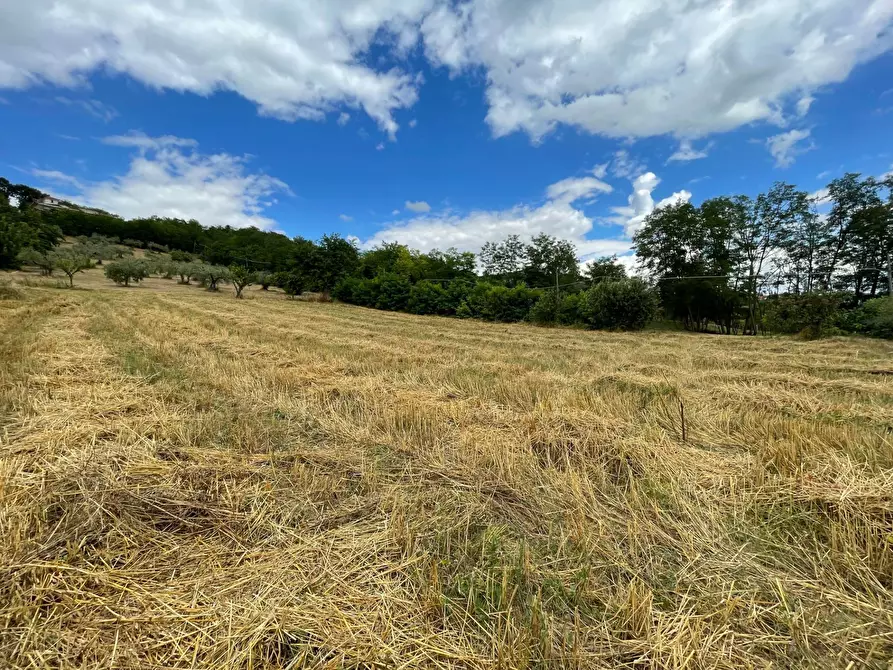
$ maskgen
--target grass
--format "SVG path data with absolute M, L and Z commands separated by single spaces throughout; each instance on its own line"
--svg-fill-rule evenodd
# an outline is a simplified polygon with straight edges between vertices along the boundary
M 888 668 L 893 651 L 893 348 L 890 343 L 842 338 L 816 342 L 661 333 L 609 334 L 409 316 L 333 304 L 291 301 L 253 289 L 247 302 L 156 279 L 126 291 L 96 280 L 90 271 L 77 291 L 20 285 L 0 302 L 0 666 L 18 668 Z

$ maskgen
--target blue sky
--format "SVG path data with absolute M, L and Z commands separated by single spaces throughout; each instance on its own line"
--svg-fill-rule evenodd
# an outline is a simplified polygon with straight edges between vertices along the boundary
M 487 240 L 546 232 L 575 241 L 583 257 L 629 251 L 631 235 L 649 211 L 663 203 L 733 193 L 755 194 L 782 179 L 813 193 L 846 170 L 878 175 L 893 169 L 893 4 L 886 0 L 735 0 L 697 3 L 684 0 L 466 0 L 368 0 L 175 3 L 171 0 L 37 0 L 0 8 L 0 175 L 127 216 L 156 214 L 199 219 L 204 225 L 255 225 L 313 238 L 334 230 L 368 245 L 395 239 L 418 248 L 478 249 Z

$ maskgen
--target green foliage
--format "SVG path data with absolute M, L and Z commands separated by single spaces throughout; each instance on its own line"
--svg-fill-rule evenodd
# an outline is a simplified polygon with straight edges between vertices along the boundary
M 275 274 L 272 279 L 272 283 L 283 290 L 287 296 L 293 298 L 301 295 L 305 289 L 305 277 L 303 273 L 297 272 L 281 272 Z
M 627 275 L 625 267 L 619 263 L 615 255 L 610 257 L 601 257 L 588 263 L 584 276 L 594 283 L 601 281 L 608 280 L 625 279 Z
M 372 280 L 372 290 L 375 295 L 375 302 L 374 306 L 378 309 L 394 311 L 405 311 L 408 306 L 412 286 L 406 277 L 393 273 L 385 273 Z
M 831 293 L 812 293 L 801 295 L 784 295 L 770 298 L 765 301 L 763 323 L 770 332 L 793 334 L 799 334 L 808 339 L 821 338 L 837 320 L 843 295 Z
M 573 325 L 583 323 L 582 307 L 584 303 L 584 293 L 574 293 L 563 296 L 559 304 L 558 313 L 558 323 L 561 325 Z
M 28 247 L 19 252 L 17 258 L 18 262 L 22 265 L 37 267 L 42 275 L 47 276 L 52 276 L 54 265 L 50 252 L 46 252 L 40 251 L 32 247 Z
M 179 277 L 178 283 L 184 285 L 189 285 L 192 279 L 198 276 L 200 272 L 201 264 L 193 262 L 174 262 L 171 267 L 173 274 Z
M 19 254 L 26 248 L 32 248 L 40 252 L 47 252 L 61 240 L 61 231 L 55 226 L 44 221 L 38 210 L 32 208 L 28 209 L 15 208 L 3 202 L 0 205 L 0 269 L 15 268 L 19 267 Z
M 229 278 L 234 287 L 236 298 L 242 298 L 242 293 L 245 288 L 253 284 L 257 279 L 256 274 L 244 266 L 236 265 L 232 265 L 229 270 Z
M 511 322 L 524 321 L 527 317 L 531 308 L 539 299 L 541 295 L 541 291 L 529 288 L 523 283 L 513 287 L 481 282 L 474 287 L 465 301 L 473 316 L 490 321 Z
M 226 282 L 231 280 L 231 275 L 230 271 L 227 267 L 208 264 L 201 264 L 196 267 L 195 276 L 205 287 L 209 291 L 218 291 L 220 282 Z
M 408 312 L 425 315 L 447 315 L 454 314 L 457 305 L 452 304 L 450 295 L 446 288 L 440 283 L 425 280 L 417 283 L 411 287 L 408 303 Z
M 178 250 L 174 250 L 169 253 L 170 260 L 176 263 L 186 263 L 194 261 L 192 254 L 185 251 Z
M 150 275 L 148 264 L 142 260 L 132 259 L 126 259 L 119 261 L 107 264 L 104 269 L 105 276 L 119 285 L 128 286 L 132 283 L 138 283 Z
M 888 339 L 893 339 L 893 297 L 883 297 L 866 301 L 861 307 L 842 315 L 839 325 L 845 329 L 855 333 Z
M 640 330 L 655 316 L 657 308 L 657 296 L 645 283 L 638 279 L 625 279 L 621 280 L 600 282 L 586 291 L 582 300 L 581 311 L 585 324 L 591 328 L 601 329 Z
M 65 274 L 69 280 L 69 286 L 73 287 L 73 279 L 75 274 L 82 272 L 93 267 L 93 263 L 91 259 L 75 247 L 63 247 L 50 252 L 49 257 L 53 264 L 54 268 L 59 270 Z
M 275 274 L 264 270 L 256 273 L 256 281 L 261 287 L 262 291 L 267 291 L 271 285 L 275 284 Z
M 557 323 L 558 317 L 559 303 L 555 291 L 546 291 L 531 308 L 527 319 L 531 322 L 540 325 L 553 325 Z

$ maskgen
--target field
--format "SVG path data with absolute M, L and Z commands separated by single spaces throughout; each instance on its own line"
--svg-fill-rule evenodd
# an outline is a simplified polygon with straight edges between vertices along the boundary
M 0 666 L 24 668 L 888 668 L 893 655 L 893 344 L 840 338 L 818 342 L 663 333 L 615 334 L 409 316 L 341 305 L 290 301 L 252 289 L 246 301 L 152 278 L 142 288 L 114 288 L 93 270 L 77 290 L 26 285 L 0 301 Z

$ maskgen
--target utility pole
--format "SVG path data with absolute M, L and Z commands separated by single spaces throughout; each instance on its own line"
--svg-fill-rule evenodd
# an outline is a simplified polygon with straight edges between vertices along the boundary
M 556 282 L 555 286 L 556 290 L 556 297 L 555 318 L 556 324 L 558 320 L 559 310 L 559 270 L 558 265 L 556 262 L 555 278 Z M 893 293 L 890 294 L 893 295 Z

